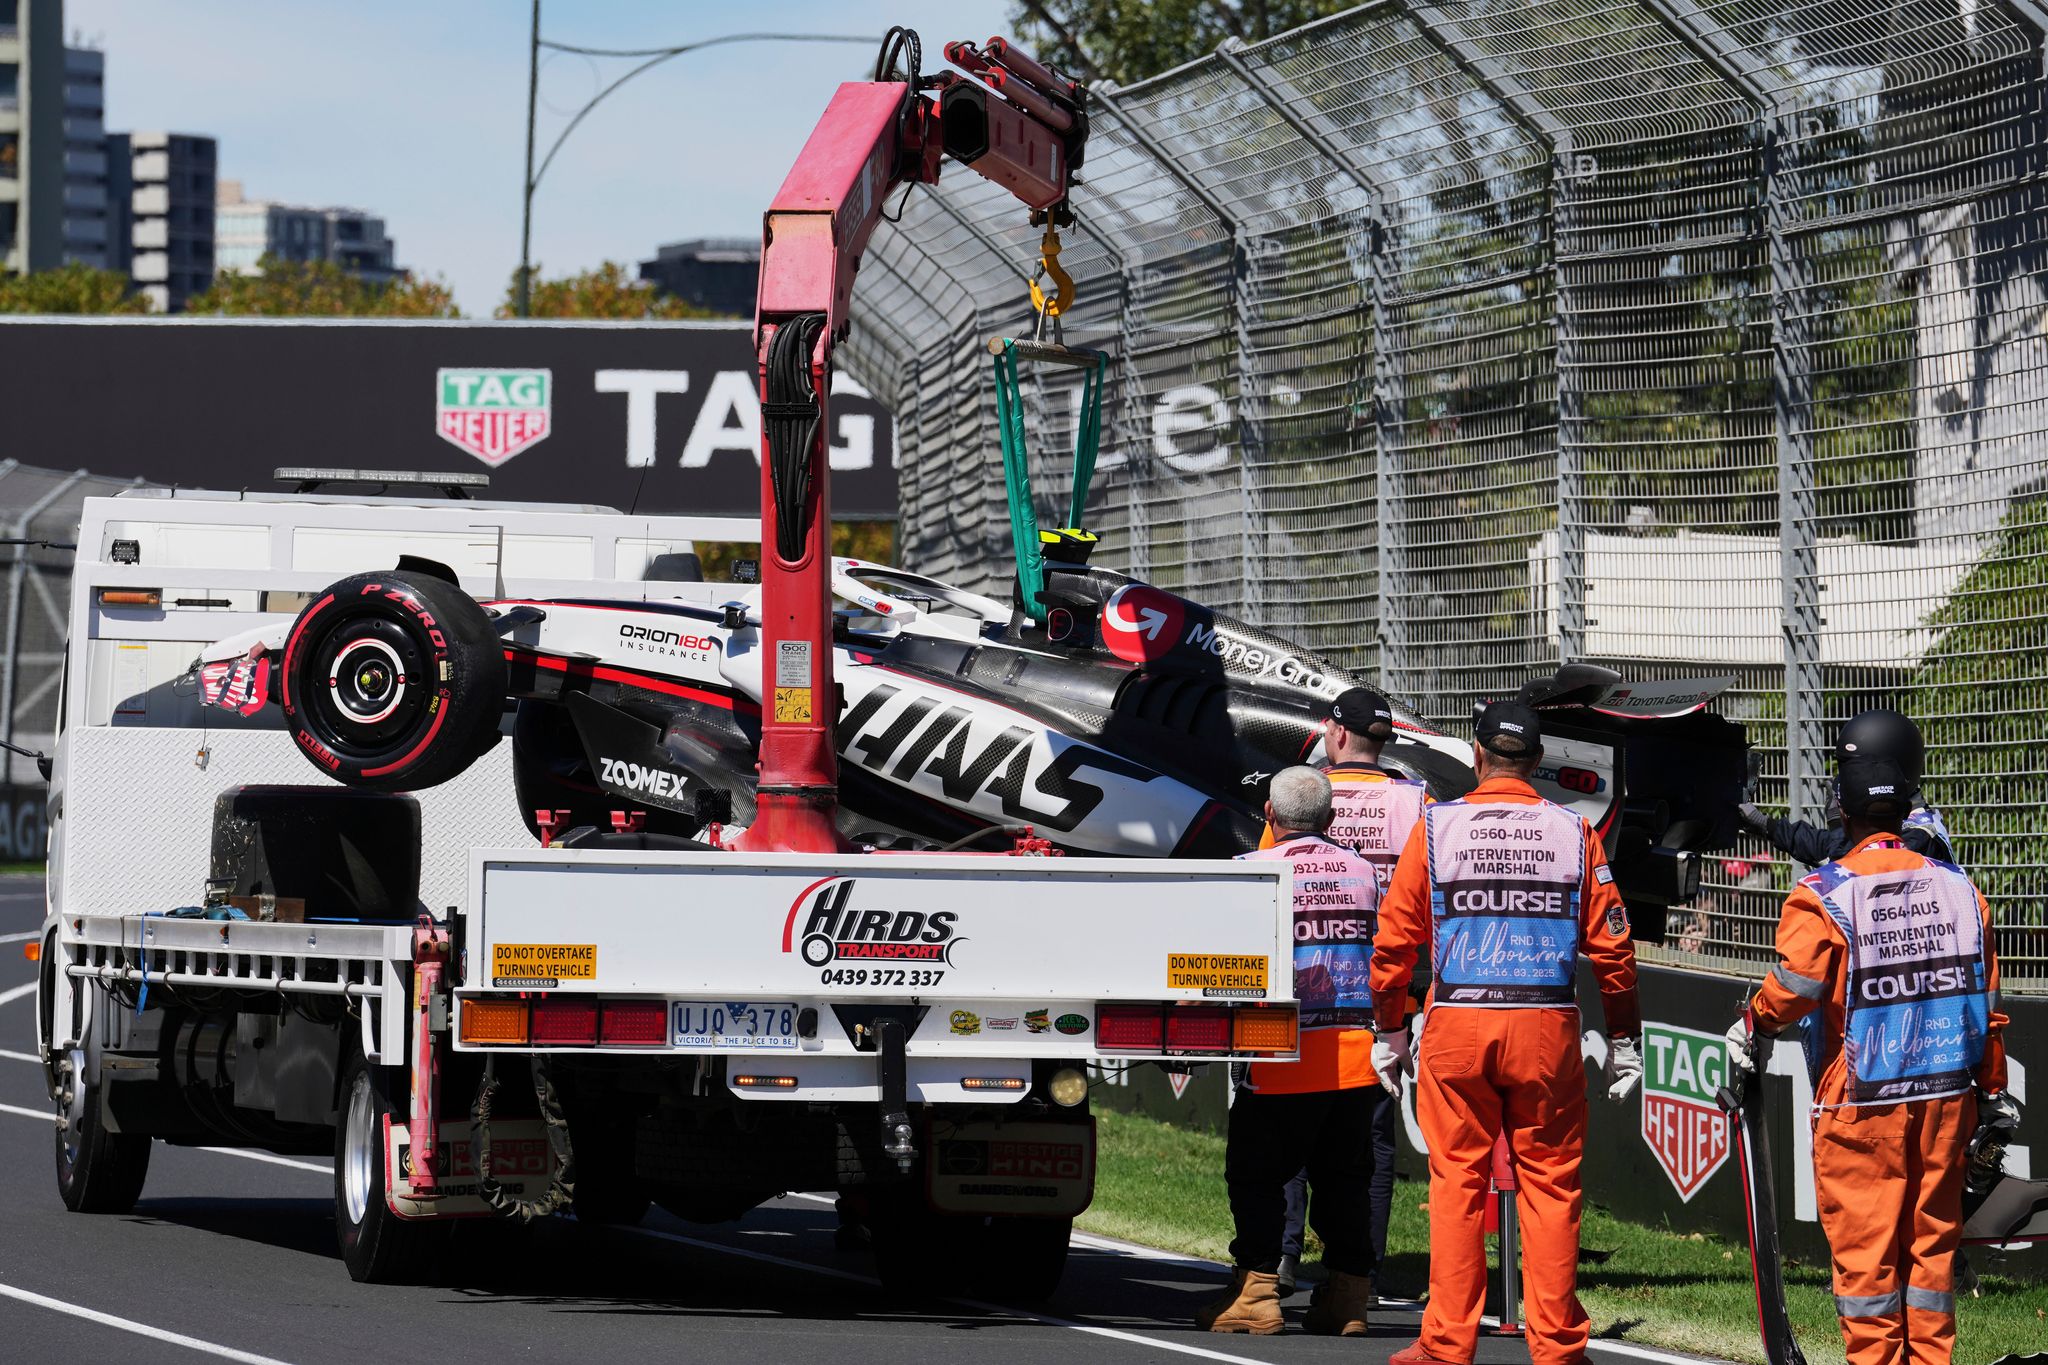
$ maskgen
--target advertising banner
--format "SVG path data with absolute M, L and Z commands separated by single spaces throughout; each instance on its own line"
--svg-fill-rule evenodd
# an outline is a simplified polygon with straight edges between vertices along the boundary
M 750 322 L 586 323 L 411 320 L 19 317 L 0 319 L 0 403 L 7 456 L 28 465 L 213 489 L 277 490 L 272 471 L 283 466 L 488 473 L 490 498 L 600 505 L 639 512 L 754 516 L 759 511 L 760 408 Z M 829 415 L 832 512 L 840 519 L 893 519 L 897 508 L 891 417 L 844 374 L 835 376 Z

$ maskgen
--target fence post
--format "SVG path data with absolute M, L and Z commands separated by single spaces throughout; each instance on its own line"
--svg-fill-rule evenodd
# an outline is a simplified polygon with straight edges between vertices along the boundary
M 1214 217 L 1232 241 L 1230 307 L 1236 347 L 1237 401 L 1233 410 L 1240 476 L 1240 551 L 1244 617 L 1256 625 L 1260 619 L 1251 597 L 1255 587 L 1266 582 L 1254 545 L 1255 536 L 1264 535 L 1264 521 L 1252 475 L 1253 465 L 1264 448 L 1263 400 L 1256 387 L 1249 333 L 1250 256 L 1246 232 L 1222 201 L 1137 119 L 1122 107 L 1109 82 L 1091 88 L 1090 99 L 1112 114 L 1136 144 Z
M 1401 426 L 1406 404 L 1405 381 L 1391 312 L 1399 289 L 1390 250 L 1390 198 L 1385 186 L 1351 148 L 1320 126 L 1322 119 L 1311 100 L 1284 78 L 1245 59 L 1241 42 L 1232 39 L 1217 49 L 1217 56 L 1303 140 L 1344 173 L 1364 195 L 1368 204 L 1361 220 L 1368 254 L 1368 302 L 1371 313 L 1373 424 L 1375 443 L 1378 594 L 1376 627 L 1381 646 L 1381 686 L 1396 696 L 1415 696 L 1407 614 L 1415 599 L 1406 529 Z
M 1438 0 L 1404 0 L 1404 6 L 1421 33 L 1495 100 L 1550 153 L 1552 168 L 1549 239 L 1555 312 L 1558 498 L 1557 525 L 1559 663 L 1582 658 L 1586 649 L 1586 507 L 1584 469 L 1586 419 L 1577 312 L 1567 280 L 1564 229 L 1570 226 L 1576 165 L 1572 127 L 1549 110 L 1506 65 L 1488 52 Z

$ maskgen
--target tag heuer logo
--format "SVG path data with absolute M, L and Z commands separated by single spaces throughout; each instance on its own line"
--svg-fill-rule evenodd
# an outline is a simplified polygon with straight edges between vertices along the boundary
M 1725 1041 L 1723 1036 L 1645 1021 L 1642 1042 L 1645 1064 L 1641 1133 L 1683 1201 L 1688 1201 L 1726 1160 L 1730 1151 L 1729 1122 L 1714 1100 L 1716 1090 L 1727 1081 Z
M 551 411 L 551 371 L 544 369 L 440 369 L 437 376 L 437 430 L 441 436 L 491 466 L 497 466 L 549 435 Z

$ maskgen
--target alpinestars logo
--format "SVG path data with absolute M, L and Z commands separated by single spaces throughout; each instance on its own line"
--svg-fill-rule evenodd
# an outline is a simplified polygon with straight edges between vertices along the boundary
M 688 780 L 685 775 L 614 758 L 600 757 L 600 779 L 607 786 L 623 791 L 643 792 L 654 797 L 680 801 L 687 797 Z
M 837 961 L 872 961 L 952 964 L 951 952 L 960 940 L 955 937 L 956 913 L 863 909 L 852 903 L 857 878 L 828 878 L 805 889 L 790 905 L 782 940 L 782 952 L 797 951 L 808 966 L 822 967 Z

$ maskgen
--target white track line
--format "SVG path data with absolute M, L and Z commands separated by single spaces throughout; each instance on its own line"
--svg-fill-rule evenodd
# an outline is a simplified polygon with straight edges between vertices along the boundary
M 1096 1326 L 1010 1306 L 963 1299 L 948 1300 L 983 1312 L 1027 1320 L 1170 1352 L 1243 1365 L 1253 1365 L 1254 1359 L 1110 1328 Z M 872 1277 L 758 1251 L 650 1229 L 620 1229 L 632 1235 L 662 1240 L 754 1261 L 798 1269 L 826 1277 L 876 1287 L 880 1282 Z
M 197 1150 L 307 1171 L 331 1177 L 333 1173 L 331 1167 L 261 1151 L 215 1147 L 202 1147 Z M 54 1113 L 0 1103 L 0 1112 L 50 1123 L 54 1122 Z M 22 1054 L 8 1054 L 17 1057 Z
M 0 1005 L 4 1005 L 18 999 L 31 995 L 37 988 L 37 984 L 34 980 L 0 993 Z
M 954 1300 L 979 1310 L 1025 1317 L 1041 1323 L 1212 1359 L 1244 1362 L 1245 1358 L 1000 1305 L 968 1300 Z M 664 1240 L 762 1262 L 797 1267 L 818 1275 L 879 1287 L 872 1277 L 653 1229 L 621 1229 L 632 1235 Z M 1223 1270 L 1222 1264 L 1076 1230 L 1073 1244 L 1135 1258 L 1208 1270 Z M 1680 1354 L 1596 1337 L 1588 1342 L 1588 1349 L 1669 1365 L 1701 1365 L 1713 1358 Z M 207 1147 L 198 1150 L 332 1176 L 332 1167 L 255 1150 Z M 0 1103 L 0 1112 L 50 1122 L 50 1113 Z M 0 1058 L 40 1064 L 40 1059 L 30 1054 L 0 1049 Z M 788 1197 L 815 1203 L 836 1204 L 834 1197 L 796 1192 Z M 1419 1302 L 1387 1299 L 1383 1306 L 1406 1310 L 1420 1307 Z M 168 1336 L 199 1349 L 214 1349 Z M 266 1358 L 234 1355 L 228 1358 L 258 1360 Z M 1497 1319 L 1487 1317 L 1488 1324 L 1497 1325 Z M 0 1284 L 0 1294 L 9 1290 Z
M 41 937 L 41 930 L 29 931 L 0 935 L 0 944 L 23 942 Z
M 111 1315 L 0 1282 L 0 1295 L 12 1299 L 138 1335 L 245 1365 L 290 1365 L 278 1358 L 248 1352 Z

